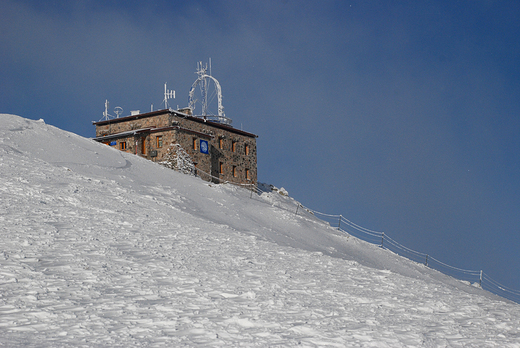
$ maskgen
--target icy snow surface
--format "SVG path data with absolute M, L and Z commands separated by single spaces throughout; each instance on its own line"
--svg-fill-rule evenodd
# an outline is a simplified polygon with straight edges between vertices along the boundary
M 367 347 L 441 346 L 520 347 L 520 306 L 339 232 L 304 211 L 295 212 L 296 202 L 291 198 L 273 192 L 259 196 L 233 186 L 211 184 L 45 124 L 11 115 L 0 115 L 0 347 L 156 347 L 197 346 L 220 347 L 240 346 Z

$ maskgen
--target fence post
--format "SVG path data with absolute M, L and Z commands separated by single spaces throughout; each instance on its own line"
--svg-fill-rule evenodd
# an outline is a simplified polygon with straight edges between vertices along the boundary
M 300 204 L 297 204 L 297 208 L 295 214 L 296 215 L 297 215 Z
M 483 272 L 484 271 L 480 270 L 480 273 L 479 284 L 482 289 L 482 284 Z
M 341 230 L 341 222 L 342 216 L 340 213 L 338 225 L 338 230 Z
M 384 232 L 382 232 L 382 237 L 381 246 L 379 247 L 383 248 L 384 246 Z

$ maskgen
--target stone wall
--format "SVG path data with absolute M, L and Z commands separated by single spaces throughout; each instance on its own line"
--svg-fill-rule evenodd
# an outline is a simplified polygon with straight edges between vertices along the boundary
M 162 161 L 168 152 L 169 144 L 180 144 L 189 155 L 196 166 L 202 178 L 216 182 L 229 181 L 245 184 L 257 184 L 257 160 L 256 135 L 224 125 L 166 110 L 154 112 L 105 121 L 95 122 L 97 141 L 110 144 L 115 142 L 114 146 L 127 152 L 133 153 L 157 162 Z M 208 154 L 202 153 L 200 149 L 201 139 L 209 144 Z M 126 150 L 120 147 L 122 142 L 126 142 Z M 202 172 L 210 174 L 215 178 L 210 178 Z

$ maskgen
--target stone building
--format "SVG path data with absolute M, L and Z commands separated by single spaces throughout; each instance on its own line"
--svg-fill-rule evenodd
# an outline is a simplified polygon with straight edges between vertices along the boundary
M 96 141 L 112 146 L 122 151 L 132 153 L 156 162 L 161 162 L 167 157 L 172 145 L 179 144 L 189 156 L 195 167 L 195 174 L 205 180 L 217 183 L 227 181 L 242 184 L 257 185 L 257 156 L 256 141 L 257 135 L 236 129 L 229 125 L 208 120 L 202 117 L 195 117 L 191 115 L 191 109 L 174 110 L 170 109 L 166 109 L 145 113 L 136 113 L 129 116 L 105 120 L 93 123 L 96 127 Z

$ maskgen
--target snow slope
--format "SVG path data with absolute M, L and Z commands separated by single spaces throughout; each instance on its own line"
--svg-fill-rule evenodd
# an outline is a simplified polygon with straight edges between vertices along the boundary
M 438 346 L 520 347 L 520 306 L 335 230 L 306 212 L 295 213 L 295 201 L 277 193 L 265 193 L 259 196 L 234 186 L 210 184 L 193 177 L 183 175 L 148 161 L 45 124 L 16 116 L 0 114 L 0 347 L 153 347 L 198 346 L 221 347 L 239 346 L 370 347 Z

